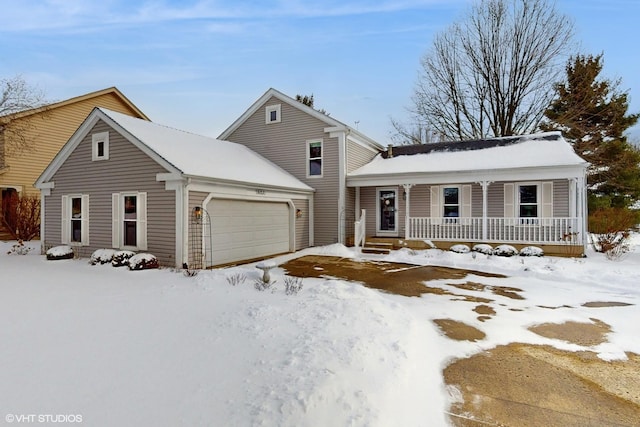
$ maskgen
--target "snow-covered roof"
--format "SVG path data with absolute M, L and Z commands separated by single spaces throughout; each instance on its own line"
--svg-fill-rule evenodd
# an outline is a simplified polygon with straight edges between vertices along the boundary
M 393 147 L 391 157 L 386 153 L 379 155 L 369 163 L 350 173 L 348 177 L 360 177 L 428 173 L 485 171 L 492 170 L 511 170 L 521 168 L 536 168 L 558 166 L 586 166 L 586 162 L 578 156 L 558 131 L 515 137 L 499 138 L 483 141 L 470 141 L 451 143 L 427 144 L 423 146 Z
M 107 116 L 132 136 L 185 175 L 189 176 L 213 179 L 307 191 L 313 191 L 313 189 L 270 161 L 243 145 L 199 135 L 180 130 L 139 119 L 103 108 L 97 109 Z

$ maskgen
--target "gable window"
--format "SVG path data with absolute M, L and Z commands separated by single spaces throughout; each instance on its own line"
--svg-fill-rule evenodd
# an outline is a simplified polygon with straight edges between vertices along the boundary
M 89 195 L 64 195 L 61 202 L 62 212 L 61 243 L 66 244 L 72 244 L 89 245 Z
M 100 132 L 92 135 L 92 161 L 109 160 L 109 132 Z
M 265 112 L 266 113 L 265 118 L 266 124 L 278 123 L 281 122 L 281 104 L 274 104 L 276 105 L 271 105 L 266 107 Z
M 311 140 L 307 141 L 307 177 L 321 177 L 323 173 L 322 163 L 323 155 L 323 142 L 320 138 L 320 140 Z
M 146 193 L 116 193 L 112 194 L 112 246 L 115 248 L 124 248 L 138 250 L 146 250 L 147 246 Z

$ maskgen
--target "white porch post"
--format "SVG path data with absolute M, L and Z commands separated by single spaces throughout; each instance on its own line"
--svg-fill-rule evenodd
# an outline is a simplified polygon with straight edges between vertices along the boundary
M 403 184 L 403 186 L 405 193 L 405 239 L 409 239 L 410 233 L 410 222 L 409 217 L 410 219 L 410 189 L 414 184 Z
M 478 182 L 482 188 L 482 198 L 483 202 L 482 211 L 482 240 L 486 242 L 488 237 L 488 232 L 487 228 L 488 222 L 487 217 L 488 219 L 488 187 L 493 182 L 487 180 Z
M 586 192 L 585 177 L 578 177 L 577 180 L 576 190 L 578 203 L 578 232 L 583 244 L 584 251 L 586 251 L 588 240 L 587 235 L 588 231 L 587 222 L 587 201 Z

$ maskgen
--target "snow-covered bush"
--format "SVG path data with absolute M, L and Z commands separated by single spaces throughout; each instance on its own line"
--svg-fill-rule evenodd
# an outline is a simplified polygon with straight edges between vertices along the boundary
M 303 288 L 303 279 L 301 278 L 287 276 L 284 278 L 285 290 L 286 295 L 297 295 L 299 291 Z
M 495 248 L 494 249 L 493 254 L 498 256 L 509 257 L 513 256 L 518 255 L 518 250 L 513 247 L 514 246 L 503 244 L 505 245 L 500 245 Z
M 478 252 L 486 255 L 490 255 L 493 254 L 493 248 L 491 245 L 487 244 L 477 244 L 473 246 L 472 251 L 474 252 Z
M 11 248 L 7 253 L 7 254 L 26 255 L 33 249 L 33 247 L 25 245 L 23 240 L 19 240 L 14 244 L 13 244 Z
M 112 249 L 99 249 L 94 251 L 90 257 L 90 261 L 89 262 L 91 265 L 111 263 L 116 250 Z
M 123 250 L 124 251 L 119 251 L 115 252 L 112 258 L 111 264 L 115 267 L 127 266 L 128 264 L 129 259 L 135 255 L 135 253 L 131 251 Z
M 520 256 L 532 256 L 541 257 L 544 255 L 544 251 L 541 248 L 533 246 L 529 246 L 522 248 L 519 253 Z
M 66 245 L 58 246 L 53 247 L 46 251 L 46 256 L 47 260 L 51 260 L 70 259 L 74 258 L 74 252 L 71 247 Z
M 154 269 L 160 267 L 157 258 L 153 255 L 149 253 L 139 253 L 129 258 L 128 264 L 129 270 L 139 270 Z
M 463 254 L 468 253 L 470 252 L 470 248 L 467 245 L 463 244 L 454 244 L 456 245 L 452 245 L 449 250 L 453 252 Z

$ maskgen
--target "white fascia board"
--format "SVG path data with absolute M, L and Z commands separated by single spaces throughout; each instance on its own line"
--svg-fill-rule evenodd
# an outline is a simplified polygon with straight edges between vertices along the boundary
M 258 190 L 283 192 L 293 194 L 307 195 L 315 193 L 316 190 L 310 187 L 308 189 L 274 186 L 256 183 L 226 180 L 222 179 L 215 179 L 197 176 L 186 176 L 191 184 L 188 187 L 192 189 L 194 184 L 200 184 L 205 186 L 209 185 L 220 186 L 225 186 L 230 188 L 247 189 L 253 191 Z
M 284 200 L 295 199 L 305 199 L 309 200 L 313 199 L 313 192 L 291 190 L 271 187 L 249 186 L 244 186 L 231 183 L 191 180 L 186 187 L 189 191 L 197 191 L 229 196 L 231 198 L 262 200 L 269 198 Z
M 417 173 L 361 176 L 347 176 L 347 186 L 352 187 L 415 184 L 439 184 L 446 183 L 450 184 L 486 181 L 527 181 L 561 179 L 568 179 L 582 176 L 585 169 L 583 165 L 576 166 L 558 166 L 498 170 L 456 171 L 434 173 Z

